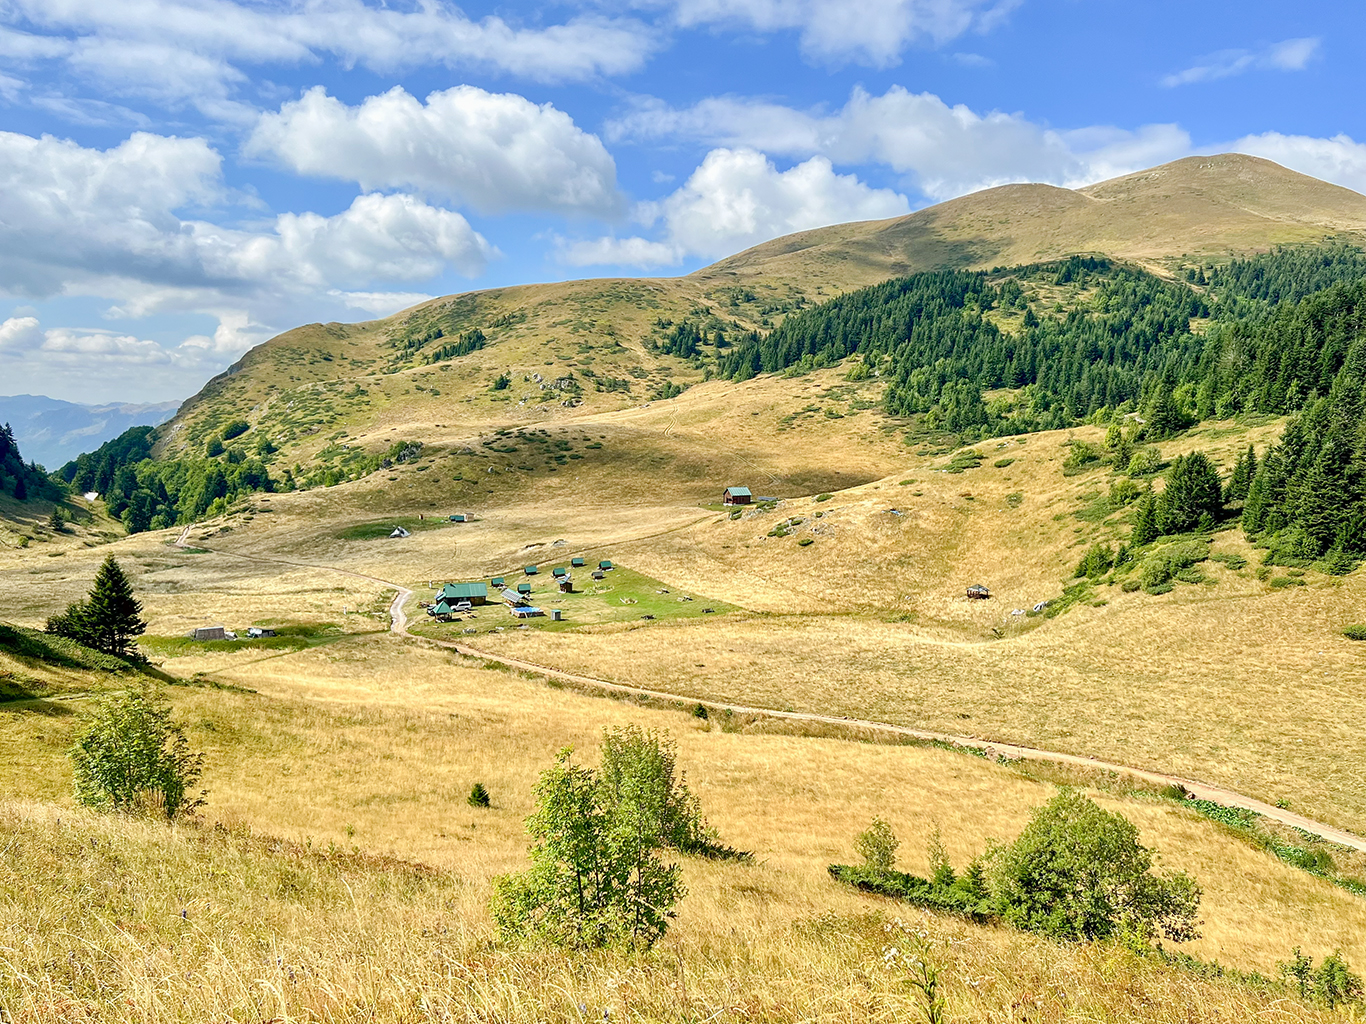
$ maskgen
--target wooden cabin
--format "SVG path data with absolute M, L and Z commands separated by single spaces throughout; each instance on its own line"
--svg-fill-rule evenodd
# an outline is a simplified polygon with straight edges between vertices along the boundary
M 723 504 L 728 506 L 733 505 L 747 505 L 751 503 L 753 499 L 752 493 L 748 487 L 727 487 L 723 493 Z

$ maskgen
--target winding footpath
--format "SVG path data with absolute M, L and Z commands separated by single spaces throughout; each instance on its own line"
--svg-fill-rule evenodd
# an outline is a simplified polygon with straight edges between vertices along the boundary
M 1179 785 L 1196 798 L 1250 811 L 1341 846 L 1366 853 L 1366 838 L 1219 786 L 1179 776 L 1124 765 L 1095 758 L 867 720 L 800 712 L 793 712 L 697 698 L 681 694 L 642 688 L 568 672 L 483 651 L 465 644 L 417 636 L 409 632 L 405 606 L 413 591 L 394 582 L 344 569 L 206 548 L 217 554 L 256 561 L 332 572 L 377 583 L 397 591 L 389 607 L 392 634 L 400 638 L 450 649 L 462 655 L 500 664 L 508 668 L 573 684 L 578 688 L 687 705 L 700 705 L 715 711 L 822 725 L 858 733 L 877 733 L 927 742 L 945 743 L 1013 760 L 1031 760 L 1118 773 L 1160 785 Z M 175 543 L 185 547 L 189 526 Z

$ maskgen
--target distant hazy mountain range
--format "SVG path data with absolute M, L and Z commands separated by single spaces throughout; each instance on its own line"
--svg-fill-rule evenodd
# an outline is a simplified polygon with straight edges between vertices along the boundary
M 0 422 L 9 422 L 24 460 L 36 462 L 51 470 L 117 436 L 132 426 L 160 424 L 172 417 L 181 403 L 83 405 L 40 396 L 20 395 L 0 398 Z

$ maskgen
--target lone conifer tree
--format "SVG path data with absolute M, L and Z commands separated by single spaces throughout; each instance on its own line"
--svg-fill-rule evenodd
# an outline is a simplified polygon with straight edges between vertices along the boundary
M 65 614 L 48 620 L 47 631 L 72 638 L 88 647 L 121 657 L 136 657 L 134 639 L 145 631 L 146 623 L 141 617 L 142 605 L 133 595 L 131 585 L 114 557 L 108 556 L 98 571 L 88 600 L 74 603 L 69 606 Z

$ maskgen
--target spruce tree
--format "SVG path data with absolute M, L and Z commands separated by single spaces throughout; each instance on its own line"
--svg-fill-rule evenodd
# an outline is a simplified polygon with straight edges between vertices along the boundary
M 103 563 L 96 576 L 89 598 L 82 611 L 88 638 L 87 645 L 116 656 L 131 657 L 136 655 L 135 638 L 145 632 L 146 623 L 141 617 L 142 605 L 134 596 L 131 585 L 112 554 Z
M 1145 545 L 1156 539 L 1161 533 L 1158 523 L 1157 497 L 1149 488 L 1139 500 L 1135 508 L 1130 543 L 1134 547 Z
M 1217 470 L 1202 451 L 1175 459 L 1168 474 L 1167 485 L 1158 502 L 1157 527 L 1162 534 L 1182 533 L 1196 528 L 1207 515 L 1212 522 L 1218 519 L 1222 511 L 1223 496 Z

